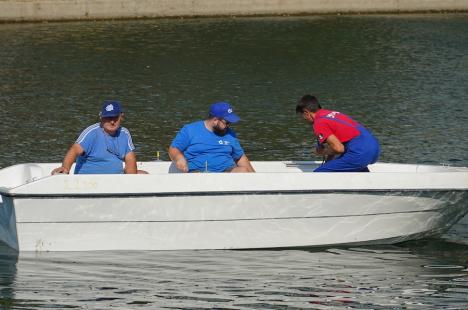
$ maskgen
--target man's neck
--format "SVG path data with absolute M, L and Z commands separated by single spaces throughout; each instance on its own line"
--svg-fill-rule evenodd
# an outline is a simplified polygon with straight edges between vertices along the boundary
M 205 121 L 204 119 L 204 124 L 206 129 L 212 132 L 214 131 L 213 127 L 214 128 L 213 120 L 211 119 L 206 119 Z

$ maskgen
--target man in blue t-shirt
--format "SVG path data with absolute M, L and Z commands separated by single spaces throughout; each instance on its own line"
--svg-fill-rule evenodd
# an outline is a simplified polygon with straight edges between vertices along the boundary
M 100 123 L 93 124 L 84 130 L 66 154 L 61 166 L 53 170 L 51 174 L 64 173 L 69 174 L 72 165 L 76 159 L 75 174 L 133 174 L 137 173 L 136 158 L 130 132 L 125 128 L 120 126 L 124 115 L 120 102 L 116 101 L 105 101 L 100 112 Z M 125 163 L 125 168 L 122 164 Z
M 179 170 L 185 172 L 255 172 L 250 162 L 239 143 L 234 132 L 230 127 L 230 123 L 237 123 L 240 119 L 233 111 L 232 107 L 227 102 L 217 102 L 211 105 L 209 116 L 207 119 L 194 122 L 184 126 L 178 133 L 172 143 L 169 149 L 169 156 Z

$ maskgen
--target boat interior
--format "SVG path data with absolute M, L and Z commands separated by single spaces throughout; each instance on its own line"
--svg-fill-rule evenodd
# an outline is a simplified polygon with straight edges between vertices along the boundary
M 51 171 L 55 168 L 60 166 L 60 163 L 25 163 L 11 166 L 0 170 L 0 187 L 11 188 L 35 181 L 51 175 Z M 253 161 L 252 164 L 257 173 L 298 173 L 311 172 L 320 165 L 320 162 L 314 161 Z M 397 172 L 412 173 L 445 172 L 460 171 L 467 172 L 468 168 L 464 167 L 457 167 L 442 165 L 428 165 L 406 164 L 384 163 L 377 163 L 369 166 L 371 173 L 380 173 Z M 138 162 L 138 169 L 143 170 L 151 174 L 181 173 L 170 161 L 153 161 L 151 162 Z M 72 165 L 71 174 L 73 174 L 74 168 Z

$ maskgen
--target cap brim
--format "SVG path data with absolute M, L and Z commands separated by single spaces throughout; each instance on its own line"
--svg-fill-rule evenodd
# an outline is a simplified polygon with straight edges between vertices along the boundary
M 239 121 L 240 121 L 240 117 L 233 113 L 230 114 L 224 117 L 225 120 L 231 123 L 235 123 Z
M 120 115 L 122 113 L 120 112 L 118 113 L 101 113 L 101 117 L 105 118 L 108 117 L 115 117 Z

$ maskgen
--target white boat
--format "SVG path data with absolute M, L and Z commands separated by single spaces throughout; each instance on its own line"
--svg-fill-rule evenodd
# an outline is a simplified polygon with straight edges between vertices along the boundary
M 248 174 L 220 173 L 179 173 L 170 162 L 140 162 L 138 168 L 148 171 L 149 175 L 50 175 L 51 170 L 61 164 L 55 163 L 32 163 L 15 165 L 0 170 L 0 240 L 12 248 L 21 251 L 151 250 L 274 248 L 361 244 L 387 244 L 441 234 L 468 212 L 468 168 L 460 167 L 378 163 L 370 166 L 371 173 L 313 173 L 316 162 L 275 162 L 252 162 L 257 172 Z

